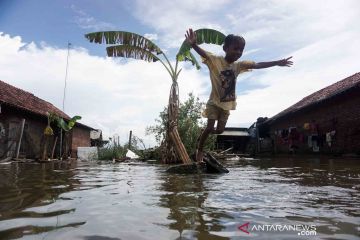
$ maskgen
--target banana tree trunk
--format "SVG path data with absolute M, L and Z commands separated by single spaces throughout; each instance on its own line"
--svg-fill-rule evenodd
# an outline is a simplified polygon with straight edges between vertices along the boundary
M 190 164 L 191 162 L 191 161 L 187 152 L 180 138 L 177 128 L 176 127 L 171 130 L 170 130 L 169 134 L 170 138 L 173 143 L 175 147 L 175 150 L 177 154 L 181 161 L 185 164 Z
M 176 163 L 178 158 L 183 164 L 190 164 L 191 160 L 182 142 L 178 132 L 177 126 L 178 116 L 179 104 L 177 79 L 175 78 L 171 87 L 169 100 L 168 111 L 168 123 L 166 141 L 166 149 L 165 160 L 164 158 L 165 163 Z M 174 150 L 175 149 L 176 156 L 174 159 Z

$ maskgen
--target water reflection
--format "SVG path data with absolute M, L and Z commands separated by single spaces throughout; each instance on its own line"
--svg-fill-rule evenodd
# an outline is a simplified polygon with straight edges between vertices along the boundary
M 76 162 L 65 163 L 65 162 L 60 163 L 38 164 L 32 164 L 16 163 L 5 165 L 0 165 L 1 178 L 0 179 L 0 219 L 1 223 L 0 232 L 0 238 L 8 239 L 19 238 L 25 235 L 37 234 L 57 229 L 69 227 L 76 227 L 85 224 L 85 222 L 76 222 L 65 224 L 58 224 L 54 226 L 45 224 L 37 224 L 44 219 L 57 218 L 59 215 L 68 214 L 75 211 L 75 208 L 63 209 L 49 209 L 45 212 L 41 212 L 34 210 L 30 210 L 34 207 L 46 206 L 60 199 L 59 196 L 60 194 L 74 190 L 81 183 L 74 178 L 76 171 L 71 170 L 76 166 Z
M 176 239 L 213 239 L 214 235 L 209 232 L 212 231 L 220 231 L 225 228 L 215 220 L 218 213 L 214 212 L 211 212 L 212 217 L 210 217 L 206 211 L 205 200 L 207 199 L 209 190 L 204 186 L 204 179 L 207 175 L 196 174 L 194 175 L 181 175 L 175 174 L 171 175 L 163 175 L 164 179 L 160 189 L 166 193 L 160 196 L 159 206 L 171 209 L 168 218 L 173 221 L 169 224 L 169 228 L 179 232 L 179 237 Z M 222 239 L 218 237 L 217 239 Z
M 273 213 L 269 216 L 279 217 L 300 223 L 312 223 L 317 225 L 317 233 L 321 236 L 332 236 L 333 239 L 357 239 L 353 236 L 360 236 L 360 209 L 358 204 L 360 201 L 360 159 L 339 159 L 317 158 L 302 159 L 300 158 L 278 158 L 276 159 L 264 159 L 258 160 L 244 159 L 240 160 L 237 164 L 243 167 L 256 167 L 263 172 L 262 177 L 257 180 L 267 186 L 275 192 L 279 192 L 280 187 L 288 193 L 288 198 L 283 198 L 280 206 L 273 209 Z M 269 201 L 275 201 L 282 198 L 278 196 Z

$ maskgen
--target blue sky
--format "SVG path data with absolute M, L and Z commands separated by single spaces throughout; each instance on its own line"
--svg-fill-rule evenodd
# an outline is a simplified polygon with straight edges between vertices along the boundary
M 214 28 L 226 34 L 232 33 L 243 35 L 247 42 L 243 58 L 247 60 L 264 61 L 276 60 L 293 55 L 294 66 L 290 68 L 277 67 L 250 72 L 239 76 L 237 85 L 238 105 L 237 110 L 231 112 L 228 126 L 248 126 L 260 116 L 270 117 L 316 91 L 359 71 L 358 57 L 360 53 L 360 30 L 358 26 L 360 19 L 360 2 L 355 0 L 322 0 L 316 1 L 304 0 L 282 1 L 278 0 L 258 1 L 218 0 L 176 0 L 172 1 L 146 0 L 123 1 L 117 0 L 98 1 L 88 0 L 71 1 L 67 0 L 0 0 L 0 79 L 8 83 L 33 93 L 37 96 L 50 102 L 61 109 L 68 40 L 73 44 L 70 53 L 66 104 L 65 111 L 70 115 L 83 115 L 82 122 L 96 128 L 102 129 L 107 137 L 117 133 L 124 142 L 130 129 L 151 145 L 155 143 L 153 137 L 144 135 L 145 127 L 154 124 L 154 120 L 166 104 L 171 82 L 161 64 L 133 60 L 113 59 L 105 57 L 105 46 L 88 43 L 84 37 L 85 33 L 103 30 L 122 30 L 135 32 L 149 37 L 159 45 L 173 59 L 184 38 L 185 31 L 189 28 Z M 185 63 L 179 79 L 180 97 L 183 101 L 190 91 L 206 103 L 210 91 L 210 84 L 207 70 L 205 66 L 198 72 L 189 63 Z M 220 47 L 208 45 L 204 48 L 217 54 L 223 54 Z
M 20 35 L 25 42 L 38 42 L 45 41 L 53 46 L 64 47 L 68 41 L 77 46 L 83 46 L 87 43 L 84 38 L 84 34 L 93 31 L 103 30 L 132 29 L 139 32 L 143 32 L 146 28 L 137 22 L 128 11 L 130 5 L 132 1 L 120 1 L 108 0 L 105 5 L 103 1 L 90 1 L 82 0 L 78 1 L 64 0 L 54 0 L 50 1 L 42 0 L 2 0 L 0 4 L 0 26 L 3 32 L 13 35 Z M 99 47 L 94 46 L 89 43 L 86 47 L 92 52 L 103 56 L 105 51 L 101 51 Z

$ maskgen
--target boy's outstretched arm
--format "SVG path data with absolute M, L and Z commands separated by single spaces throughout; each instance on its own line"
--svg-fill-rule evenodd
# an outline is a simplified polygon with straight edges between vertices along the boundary
M 205 51 L 196 44 L 196 34 L 191 28 L 186 32 L 185 36 L 186 40 L 199 55 L 204 58 L 207 58 L 207 55 Z
M 281 60 L 268 62 L 260 62 L 255 64 L 254 69 L 258 69 L 271 67 L 276 66 L 285 66 L 290 67 L 293 63 L 293 62 L 289 60 L 293 57 L 292 56 Z

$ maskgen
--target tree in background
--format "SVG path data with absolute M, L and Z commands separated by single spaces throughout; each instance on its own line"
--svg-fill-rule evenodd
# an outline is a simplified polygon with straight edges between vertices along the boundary
M 201 121 L 201 114 L 203 106 L 206 103 L 200 102 L 199 98 L 195 97 L 192 93 L 189 93 L 188 98 L 185 102 L 181 103 L 179 107 L 178 126 L 178 130 L 179 134 L 188 153 L 194 153 L 196 148 L 196 143 L 197 139 L 201 132 L 202 128 L 204 128 L 206 124 L 204 121 Z M 146 134 L 154 134 L 157 141 L 161 148 L 164 146 L 164 142 L 166 138 L 167 122 L 168 122 L 167 115 L 167 108 L 165 107 L 163 111 L 159 113 L 159 118 L 155 119 L 156 124 L 152 126 L 148 126 L 146 129 Z M 214 148 L 216 136 L 211 135 L 206 142 L 205 149 L 209 150 Z

